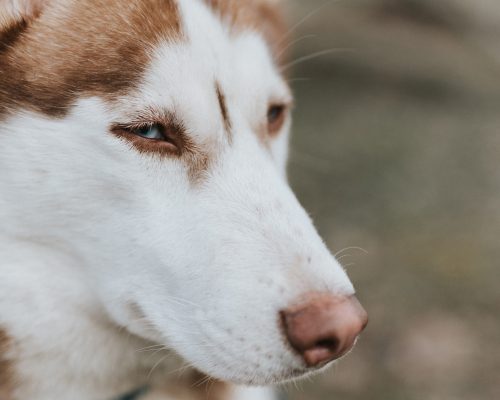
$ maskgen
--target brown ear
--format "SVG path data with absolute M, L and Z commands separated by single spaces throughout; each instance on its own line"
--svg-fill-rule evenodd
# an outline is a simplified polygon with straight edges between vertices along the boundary
M 10 29 L 18 24 L 28 23 L 37 17 L 41 12 L 47 0 L 0 0 L 0 33 Z

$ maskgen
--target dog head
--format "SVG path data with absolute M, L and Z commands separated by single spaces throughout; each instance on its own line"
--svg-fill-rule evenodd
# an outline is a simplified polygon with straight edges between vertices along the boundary
M 285 174 L 292 94 L 281 72 L 280 57 L 287 37 L 276 0 L 247 0 L 18 0 L 8 1 L 1 18 L 2 42 L 0 49 L 0 135 L 2 176 L 0 182 L 6 188 L 3 203 L 15 220 L 8 228 L 12 234 L 44 237 L 74 257 L 75 265 L 113 321 L 135 334 L 170 347 L 197 368 L 215 378 L 246 384 L 268 384 L 299 376 L 322 367 L 349 351 L 366 321 L 365 313 L 353 297 L 354 289 L 341 266 L 329 252 L 287 184 Z

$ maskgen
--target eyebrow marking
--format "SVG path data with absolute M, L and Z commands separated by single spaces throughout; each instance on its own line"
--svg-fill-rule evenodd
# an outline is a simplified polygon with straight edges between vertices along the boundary
M 230 120 L 226 102 L 226 99 L 224 93 L 223 93 L 219 83 L 216 83 L 216 91 L 219 105 L 221 113 L 224 123 L 225 130 L 228 136 L 230 143 L 232 140 L 232 125 Z

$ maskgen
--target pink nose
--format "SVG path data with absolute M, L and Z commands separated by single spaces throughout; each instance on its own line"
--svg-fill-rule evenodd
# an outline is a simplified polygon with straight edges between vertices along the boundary
M 348 352 L 354 345 L 356 339 L 366 326 L 368 321 L 368 315 L 355 296 L 343 297 L 337 297 L 323 294 L 315 296 L 305 303 L 281 312 L 284 329 L 287 337 L 291 345 L 303 358 L 309 367 L 317 367 L 339 358 Z

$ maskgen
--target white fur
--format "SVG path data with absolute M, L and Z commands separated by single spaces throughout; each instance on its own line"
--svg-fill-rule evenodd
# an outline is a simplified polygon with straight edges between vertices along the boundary
M 280 333 L 278 313 L 311 291 L 351 294 L 355 292 L 346 275 L 320 239 L 311 222 L 284 180 L 289 121 L 269 150 L 256 135 L 270 100 L 289 101 L 291 96 L 259 35 L 249 32 L 234 36 L 197 0 L 181 0 L 182 12 L 189 40 L 181 44 L 163 44 L 157 48 L 140 87 L 112 104 L 98 98 L 80 99 L 67 117 L 59 120 L 21 111 L 0 124 L 0 324 L 17 340 L 11 354 L 18 362 L 21 384 L 14 398 L 36 400 L 98 400 L 110 398 L 151 380 L 163 379 L 185 361 L 213 377 L 239 384 L 268 385 L 307 372 L 301 359 L 289 350 Z M 206 143 L 217 158 L 199 186 L 191 183 L 184 165 L 173 159 L 162 159 L 140 154 L 127 143 L 107 133 L 110 124 L 147 108 L 172 111 L 183 120 L 194 140 Z M 233 129 L 233 142 L 227 140 L 214 89 L 217 80 L 225 93 Z M 164 354 L 137 350 L 159 342 L 176 354 L 161 361 Z M 234 400 L 265 399 L 264 392 L 249 389 Z

